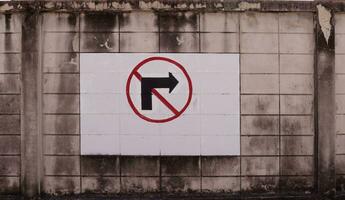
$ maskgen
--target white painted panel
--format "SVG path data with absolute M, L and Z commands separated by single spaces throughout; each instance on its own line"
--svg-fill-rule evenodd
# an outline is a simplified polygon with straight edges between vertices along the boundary
M 239 135 L 240 137 L 239 58 L 239 54 L 155 54 L 133 53 L 83 53 L 80 57 L 81 124 L 82 154 L 141 155 L 239 155 L 240 149 Z M 152 123 L 138 116 L 129 104 L 126 93 L 126 85 L 129 75 L 137 64 L 145 59 L 154 56 L 158 56 L 173 59 L 184 67 L 191 79 L 193 88 L 192 99 L 186 110 L 177 118 L 171 121 L 163 123 Z M 184 107 L 189 95 L 189 85 L 182 70 L 168 62 L 159 60 L 147 63 L 137 71 L 143 78 L 168 78 L 170 72 L 179 82 L 170 94 L 168 88 L 157 88 L 158 93 L 178 111 Z M 133 76 L 130 86 L 129 95 L 139 114 L 152 119 L 162 119 L 174 116 L 174 111 L 161 100 L 154 95 L 152 97 L 152 110 L 141 110 L 141 81 Z
M 81 154 L 84 155 L 116 155 L 120 154 L 120 144 L 119 135 L 100 135 L 82 134 L 81 137 Z
M 235 155 L 239 155 L 240 153 L 240 136 L 201 136 L 201 154 L 204 155 L 231 155 L 231 154 Z
M 199 155 L 201 154 L 200 143 L 200 136 L 179 136 L 173 135 L 171 136 L 161 136 L 161 154 L 164 155 Z
M 201 116 L 201 135 L 206 135 L 213 136 L 220 135 L 224 136 L 229 135 L 240 135 L 240 120 L 238 116 L 236 115 L 205 115 Z
M 107 134 L 119 134 L 119 115 L 113 114 L 81 114 L 80 116 L 81 134 L 102 134 L 100 135 Z
M 81 94 L 80 100 L 81 112 L 82 114 L 86 113 L 86 114 L 90 113 L 99 114 L 112 114 L 119 113 L 119 95 L 115 94 L 97 94 L 88 93 L 84 94 Z
M 121 135 L 121 155 L 160 155 L 160 137 L 154 136 L 141 136 L 135 135 L 137 136 L 127 135 Z

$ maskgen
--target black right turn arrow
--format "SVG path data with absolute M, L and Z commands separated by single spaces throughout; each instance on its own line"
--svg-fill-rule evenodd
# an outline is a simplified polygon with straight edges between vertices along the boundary
M 179 83 L 177 79 L 175 78 L 171 72 L 169 72 L 169 77 L 160 78 L 148 78 L 142 77 L 141 82 L 141 94 L 142 110 L 152 110 L 152 89 L 157 88 L 169 88 L 169 93 L 171 93 L 177 85 Z

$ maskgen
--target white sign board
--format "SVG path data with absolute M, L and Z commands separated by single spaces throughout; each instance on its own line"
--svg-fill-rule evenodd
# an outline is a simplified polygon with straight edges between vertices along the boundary
M 240 116 L 239 73 L 239 54 L 151 54 L 129 53 L 83 53 L 80 57 L 81 148 L 82 155 L 240 155 Z

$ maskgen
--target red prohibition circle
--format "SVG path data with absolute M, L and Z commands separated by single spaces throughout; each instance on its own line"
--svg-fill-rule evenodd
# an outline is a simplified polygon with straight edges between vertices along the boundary
M 163 123 L 171 121 L 177 118 L 186 110 L 190 103 L 192 98 L 192 82 L 190 77 L 184 67 L 179 63 L 171 59 L 164 57 L 150 57 L 145 59 L 138 64 L 136 66 L 132 71 L 129 76 L 127 80 L 126 87 L 126 94 L 128 102 L 130 106 L 136 115 L 145 120 L 149 122 L 156 123 Z M 136 107 L 135 106 L 130 96 L 130 86 L 132 78 L 136 75 L 134 74 L 138 74 L 138 70 L 147 63 L 151 62 L 152 61 L 157 61 L 155 60 L 165 61 L 170 63 L 174 65 L 180 69 L 186 77 L 188 84 L 189 93 L 188 98 L 186 103 L 181 110 L 177 112 L 174 116 L 168 118 L 162 119 L 152 119 L 140 113 Z

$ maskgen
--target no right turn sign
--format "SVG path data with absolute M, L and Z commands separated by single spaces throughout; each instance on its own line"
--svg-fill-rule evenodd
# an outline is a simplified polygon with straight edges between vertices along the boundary
M 131 53 L 86 53 L 80 55 L 81 63 L 80 69 L 81 133 L 82 154 L 87 155 L 103 154 L 110 155 L 240 155 L 240 106 L 239 83 L 239 54 L 153 54 Z

